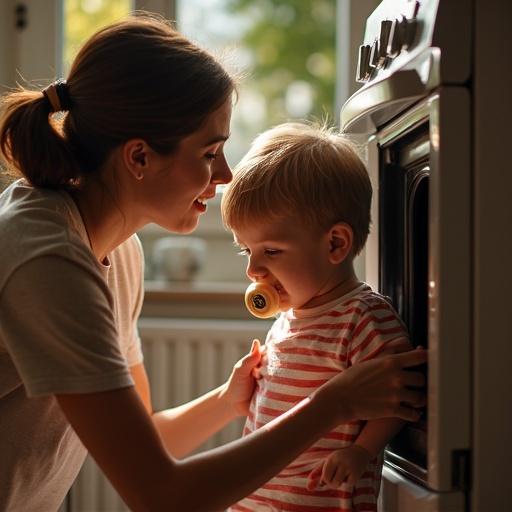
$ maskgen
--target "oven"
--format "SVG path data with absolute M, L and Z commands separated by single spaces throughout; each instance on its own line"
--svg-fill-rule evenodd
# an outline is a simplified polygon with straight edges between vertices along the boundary
M 367 269 L 375 278 L 371 284 L 389 297 L 407 326 L 413 344 L 429 348 L 428 404 L 421 420 L 415 424 L 407 424 L 402 431 L 389 445 L 385 454 L 384 489 L 407 483 L 412 493 L 416 485 L 433 492 L 426 497 L 438 502 L 433 510 L 465 511 L 470 483 L 471 387 L 470 373 L 471 353 L 470 335 L 471 323 L 471 223 L 470 156 L 467 149 L 471 146 L 468 92 L 464 87 L 438 87 L 377 131 L 373 143 L 378 164 L 370 170 L 375 183 L 376 220 L 371 245 L 366 255 Z
M 386 512 L 433 511 L 463 512 L 470 507 L 472 428 L 471 332 L 472 328 L 472 143 L 472 56 L 471 52 L 472 2 L 433 0 L 416 1 L 384 0 L 368 19 L 363 43 L 360 48 L 357 78 L 363 85 L 344 105 L 341 112 L 342 131 L 363 137 L 374 194 L 372 209 L 373 222 L 365 253 L 366 281 L 389 298 L 408 328 L 413 344 L 428 347 L 427 405 L 419 422 L 406 425 L 386 449 L 380 508 Z

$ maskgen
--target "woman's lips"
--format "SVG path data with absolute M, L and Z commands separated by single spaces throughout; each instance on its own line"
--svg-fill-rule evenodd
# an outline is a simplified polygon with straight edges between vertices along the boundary
M 201 199 L 199 198 L 194 201 L 194 207 L 202 213 L 206 212 L 207 208 L 207 204 L 205 199 Z
M 202 213 L 206 212 L 207 210 L 207 201 L 215 197 L 216 193 L 215 189 L 212 191 L 204 192 L 202 196 L 197 197 L 193 204 L 194 204 L 195 208 L 201 212 Z

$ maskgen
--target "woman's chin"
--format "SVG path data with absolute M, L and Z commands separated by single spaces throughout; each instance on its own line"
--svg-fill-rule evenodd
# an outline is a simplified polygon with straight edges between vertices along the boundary
M 196 230 L 198 226 L 198 222 L 194 222 L 196 223 L 193 225 L 187 225 L 182 227 L 179 232 L 180 234 L 184 234 L 184 235 L 192 233 Z
M 192 233 L 197 229 L 199 221 L 199 217 L 194 219 L 187 219 L 178 224 L 163 223 L 159 223 L 160 227 L 161 227 L 173 233 L 178 234 L 186 235 Z

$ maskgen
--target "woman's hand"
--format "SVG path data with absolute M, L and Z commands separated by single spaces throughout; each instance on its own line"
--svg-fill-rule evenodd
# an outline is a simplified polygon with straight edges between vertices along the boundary
M 255 339 L 252 344 L 250 352 L 236 363 L 231 374 L 222 391 L 220 397 L 231 404 L 237 415 L 247 415 L 249 411 L 250 402 L 256 383 L 256 379 L 260 378 L 259 372 L 265 352 L 265 347 L 261 348 L 259 340 Z
M 408 369 L 427 362 L 428 351 L 421 349 L 417 349 L 409 352 L 390 355 L 383 355 L 378 358 L 355 365 L 336 376 L 317 391 L 332 405 L 339 404 L 339 412 L 338 423 L 358 419 L 364 420 L 388 417 L 395 417 L 410 421 L 418 421 L 420 412 L 416 409 L 425 405 L 425 394 L 417 388 L 425 386 L 425 377 L 418 371 L 412 371 Z M 391 346 L 384 354 L 396 351 L 396 347 Z
M 366 449 L 361 446 L 355 444 L 335 451 L 315 467 L 308 476 L 307 489 L 313 490 L 319 486 L 325 485 L 330 489 L 338 489 L 344 482 L 351 486 L 355 485 L 361 477 L 372 458 L 372 456 Z

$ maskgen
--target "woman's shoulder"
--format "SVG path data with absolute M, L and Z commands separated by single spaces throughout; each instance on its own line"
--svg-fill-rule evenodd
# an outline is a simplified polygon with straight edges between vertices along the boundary
M 70 198 L 65 192 L 56 190 L 33 187 L 24 180 L 17 180 L 5 189 L 0 195 L 0 228 L 5 229 L 22 226 L 26 229 L 41 230 L 45 228 L 50 229 L 60 226 L 70 226 L 72 215 L 69 204 Z
M 8 278 L 19 266 L 37 257 L 53 255 L 70 259 L 77 259 L 88 261 L 90 252 L 79 229 L 79 224 L 71 204 L 71 199 L 65 192 L 47 189 L 34 188 L 21 179 L 10 185 L 0 196 L 0 238 L 2 242 L 1 252 L 2 265 L 0 269 L 0 289 Z

